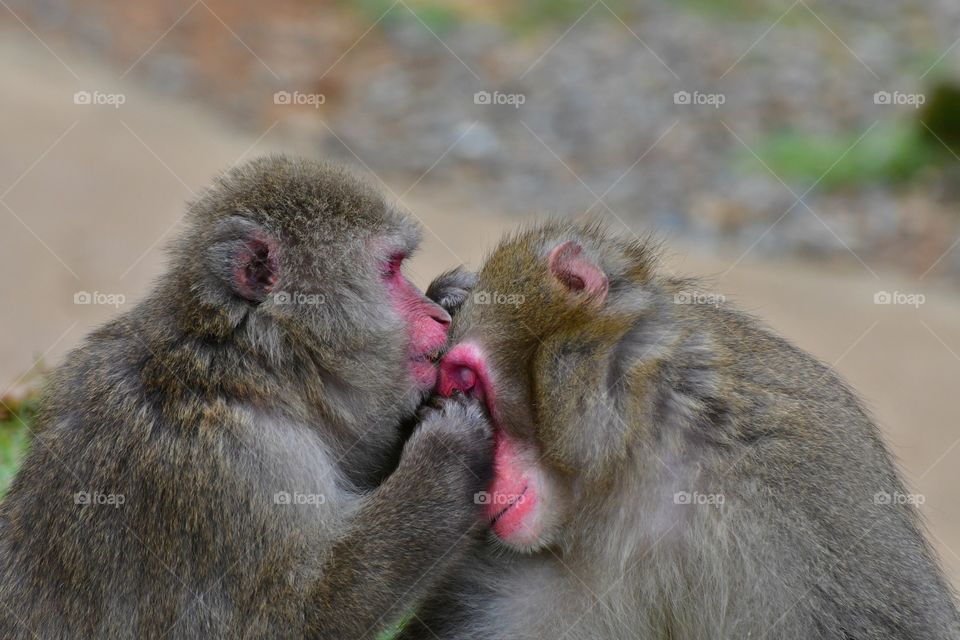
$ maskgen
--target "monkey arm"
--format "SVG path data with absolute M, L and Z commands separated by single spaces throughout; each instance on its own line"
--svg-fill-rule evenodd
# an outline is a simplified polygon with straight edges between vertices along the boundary
M 445 575 L 444 569 L 463 555 L 479 522 L 480 510 L 472 495 L 486 486 L 491 474 L 491 431 L 479 408 L 450 400 L 442 410 L 430 413 L 406 445 L 398 468 L 381 486 L 364 498 L 349 525 L 348 532 L 335 543 L 308 603 L 309 638 L 370 638 L 402 614 Z

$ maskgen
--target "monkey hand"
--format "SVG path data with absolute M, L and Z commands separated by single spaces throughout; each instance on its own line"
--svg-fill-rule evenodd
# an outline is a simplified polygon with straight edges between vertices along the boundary
M 463 471 L 469 470 L 468 479 L 472 494 L 487 489 L 493 473 L 493 429 L 482 403 L 475 399 L 470 399 L 459 393 L 450 398 L 436 397 L 420 410 L 420 424 L 414 435 L 433 441 L 445 450 L 447 459 L 453 458 Z
M 431 282 L 426 292 L 426 297 L 435 302 L 445 310 L 452 315 L 460 308 L 472 291 L 477 282 L 477 275 L 461 266 L 441 274 Z

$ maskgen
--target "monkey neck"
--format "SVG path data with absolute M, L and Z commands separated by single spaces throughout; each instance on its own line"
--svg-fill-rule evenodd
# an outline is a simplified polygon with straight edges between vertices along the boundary
M 713 334 L 678 320 L 670 329 L 640 324 L 625 338 L 635 342 L 619 346 L 613 362 L 626 371 L 623 388 L 611 384 L 610 409 L 617 417 L 605 419 L 626 429 L 616 430 L 624 436 L 621 449 L 602 463 L 604 470 L 595 475 L 573 512 L 568 545 L 574 557 L 585 557 L 597 565 L 613 562 L 619 572 L 648 553 L 668 554 L 687 543 L 693 530 L 708 533 L 722 512 L 716 505 L 685 502 L 699 497 L 711 500 L 722 493 L 723 462 L 734 437 L 730 418 L 739 408 L 727 389 L 732 383 L 725 367 L 725 347 L 715 341 Z M 598 424 L 591 432 L 611 431 L 608 424 Z M 644 347 L 642 352 L 635 351 L 638 344 Z M 618 400 L 616 394 L 627 394 Z
M 703 530 L 702 520 L 711 520 L 720 513 L 707 513 L 707 507 L 676 504 L 675 497 L 680 491 L 694 492 L 697 485 L 696 473 L 668 458 L 663 462 L 658 461 L 651 450 L 634 457 L 624 468 L 620 468 L 604 495 L 584 501 L 577 507 L 566 529 L 572 533 L 564 538 L 557 553 L 565 563 L 577 566 L 584 576 L 596 575 L 601 581 L 605 575 L 622 575 L 650 556 L 675 557 L 684 545 L 688 530 Z M 664 469 L 664 463 L 673 468 L 672 472 Z

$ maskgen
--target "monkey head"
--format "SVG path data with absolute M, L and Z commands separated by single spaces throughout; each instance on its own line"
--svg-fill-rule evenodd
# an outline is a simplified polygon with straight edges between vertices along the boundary
M 241 337 L 250 356 L 266 358 L 274 370 L 309 366 L 319 371 L 326 394 L 342 392 L 341 413 L 357 415 L 374 410 L 409 412 L 435 384 L 437 355 L 445 343 L 450 314 L 426 298 L 401 272 L 402 262 L 414 252 L 419 242 L 419 229 L 407 216 L 386 203 L 379 192 L 341 167 L 273 155 L 250 162 L 226 172 L 188 211 L 188 229 L 174 249 L 175 266 L 169 274 L 175 285 L 187 294 L 188 306 L 180 314 L 185 333 L 210 341 Z M 291 372 L 309 380 L 308 371 Z
M 441 361 L 439 391 L 445 395 L 458 391 L 484 399 L 496 428 L 495 475 L 486 503 L 494 534 L 507 545 L 520 550 L 534 550 L 554 543 L 563 544 L 568 521 L 582 513 L 586 504 L 600 495 L 630 448 L 632 431 L 622 420 L 614 403 L 629 402 L 630 395 L 615 394 L 615 390 L 639 383 L 619 368 L 628 354 L 622 353 L 621 341 L 650 300 L 643 290 L 649 281 L 652 253 L 647 244 L 607 238 L 597 225 L 555 224 L 524 232 L 503 242 L 482 266 L 474 292 L 455 319 L 450 333 L 452 347 Z

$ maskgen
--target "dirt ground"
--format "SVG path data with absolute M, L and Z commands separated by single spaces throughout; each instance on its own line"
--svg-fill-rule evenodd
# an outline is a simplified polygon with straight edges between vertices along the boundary
M 287 122 L 255 134 L 230 129 L 218 114 L 161 97 L 117 78 L 120 73 L 73 54 L 62 63 L 28 34 L 17 32 L 0 36 L 0 75 L 5 81 L 0 106 L 4 151 L 0 156 L 0 292 L 0 328 L 0 388 L 14 382 L 40 358 L 52 365 L 89 330 L 140 298 L 163 265 L 162 245 L 175 233 L 183 205 L 219 171 L 244 158 L 273 150 L 309 153 L 291 135 Z M 912 488 L 919 495 L 935 544 L 955 584 L 960 585 L 960 413 L 956 397 L 960 366 L 960 295 L 879 271 L 878 278 L 855 264 L 847 268 L 791 262 L 763 263 L 733 255 L 707 255 L 667 237 L 669 270 L 711 277 L 708 290 L 720 292 L 838 370 L 855 387 L 878 420 Z M 462 262 L 475 267 L 502 232 L 522 222 L 483 210 L 482 203 L 465 206 L 451 186 L 408 180 L 387 180 L 387 185 L 426 227 L 424 248 L 410 270 L 421 285 L 443 268 Z M 74 105 L 73 93 L 82 90 L 125 94 L 124 105 Z M 873 304 L 877 291 L 923 293 L 926 301 L 918 307 Z M 74 304 L 79 292 L 105 294 L 124 304 Z

